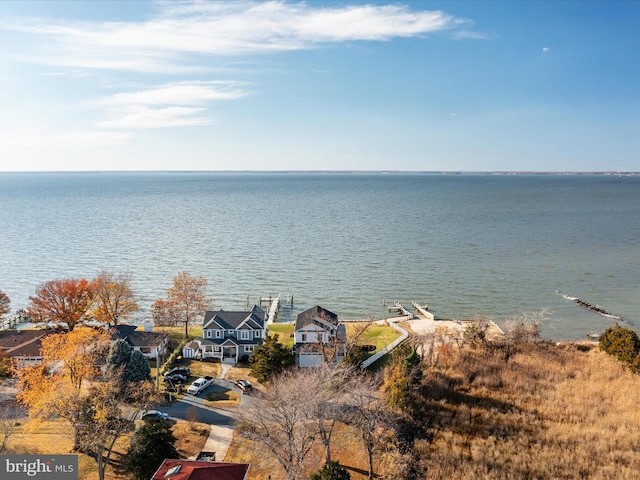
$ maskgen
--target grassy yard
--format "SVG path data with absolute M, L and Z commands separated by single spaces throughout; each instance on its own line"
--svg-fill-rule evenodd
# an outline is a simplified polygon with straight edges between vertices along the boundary
M 279 478 L 285 475 L 282 467 L 276 462 L 270 454 L 266 453 L 264 446 L 235 435 L 224 461 L 242 463 L 250 463 L 251 467 L 248 473 L 247 480 L 263 480 Z M 352 480 L 366 480 L 368 467 L 366 454 L 357 434 L 352 428 L 344 424 L 338 424 L 335 428 L 332 445 L 332 458 L 338 461 L 348 469 Z M 311 471 L 317 470 L 324 462 L 324 451 L 317 441 L 304 464 L 308 465 L 301 478 L 307 478 Z
M 293 347 L 294 343 L 294 339 L 292 336 L 294 332 L 294 324 L 290 323 L 275 323 L 268 326 L 269 334 L 271 336 L 278 334 L 280 343 L 284 345 L 289 348 Z
M 376 346 L 376 351 L 380 350 L 400 336 L 399 332 L 386 324 L 382 324 L 371 323 L 366 329 L 359 339 L 358 344 L 371 344 Z M 273 335 L 277 333 L 279 336 L 279 341 L 287 347 L 292 347 L 294 343 L 294 339 L 292 336 L 294 332 L 294 324 L 290 323 L 276 323 L 269 326 L 269 334 Z M 368 322 L 345 322 L 347 336 L 353 336 L 365 326 Z
M 360 344 L 369 344 L 377 346 L 375 352 L 380 350 L 395 340 L 400 337 L 400 333 L 390 326 L 386 324 L 382 325 L 381 324 L 371 323 L 361 335 L 358 342 Z M 364 326 L 365 322 L 344 323 L 346 326 L 347 336 L 352 336 L 361 330 Z
M 72 429 L 66 420 L 53 420 L 30 422 L 24 419 L 14 435 L 10 437 L 6 454 L 72 454 L 73 434 Z M 210 427 L 206 424 L 194 422 L 177 422 L 172 429 L 174 434 L 177 438 L 176 446 L 181 458 L 185 458 L 196 455 L 202 451 L 208 437 Z M 130 480 L 131 476 L 125 470 L 128 448 L 133 431 L 117 440 L 105 477 L 111 480 Z M 79 468 L 78 476 L 79 480 L 98 480 L 98 475 L 95 461 L 87 455 L 78 454 Z

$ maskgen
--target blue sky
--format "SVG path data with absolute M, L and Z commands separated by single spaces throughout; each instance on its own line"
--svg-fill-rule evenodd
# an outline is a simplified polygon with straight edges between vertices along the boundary
M 640 2 L 451 1 L 441 2 L 328 1 L 256 2 L 236 0 L 227 2 L 28 2 L 0 1 L 0 171 L 101 170 L 403 170 L 640 171 Z

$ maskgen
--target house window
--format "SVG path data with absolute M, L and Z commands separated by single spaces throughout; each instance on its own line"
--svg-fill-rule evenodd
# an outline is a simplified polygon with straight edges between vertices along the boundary
M 215 338 L 222 338 L 222 331 L 218 330 L 216 330 L 215 333 Z
M 207 338 L 211 338 L 211 330 L 207 330 Z
M 245 346 L 244 347 L 244 351 L 247 352 L 253 352 L 254 348 L 254 346 L 247 345 Z
M 213 351 L 216 352 L 220 352 L 220 347 L 218 346 L 214 346 Z
M 260 330 L 254 330 L 254 337 L 257 338 L 261 338 L 262 336 L 262 331 Z
M 301 340 L 302 342 L 306 342 L 307 341 L 307 337 L 306 333 L 302 333 L 301 336 Z
M 243 330 L 240 333 L 240 339 L 243 340 L 247 340 L 250 338 L 249 335 L 249 331 Z
M 234 334 L 234 330 L 228 330 L 227 333 L 228 335 L 232 335 Z

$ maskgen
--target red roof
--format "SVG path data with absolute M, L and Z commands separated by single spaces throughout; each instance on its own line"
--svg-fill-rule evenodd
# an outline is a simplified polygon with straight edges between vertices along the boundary
M 166 459 L 158 469 L 151 480 L 245 480 L 249 468 L 249 464 L 243 464 L 223 462 L 215 462 Z

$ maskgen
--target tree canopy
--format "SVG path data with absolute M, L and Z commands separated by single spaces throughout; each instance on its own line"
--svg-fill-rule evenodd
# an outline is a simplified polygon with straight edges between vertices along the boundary
M 0 321 L 10 310 L 10 300 L 7 294 L 0 290 Z
M 29 296 L 30 302 L 27 311 L 33 322 L 65 323 L 70 331 L 85 320 L 85 315 L 92 308 L 95 288 L 95 283 L 84 278 L 79 279 L 69 278 L 58 280 L 52 280 L 44 283 L 37 288 L 34 296 Z
M 188 338 L 188 328 L 190 324 L 201 317 L 213 304 L 213 300 L 206 295 L 206 288 L 208 284 L 208 280 L 204 277 L 192 277 L 188 272 L 181 272 L 173 278 L 173 285 L 167 291 L 167 295 L 166 299 L 157 299 L 152 306 L 152 314 L 156 325 L 172 325 L 183 324 L 185 329 L 185 338 Z
M 118 325 L 119 321 L 128 317 L 135 313 L 139 308 L 130 285 L 131 279 L 131 274 L 120 274 L 116 275 L 110 272 L 102 271 L 94 281 L 94 304 L 90 314 L 96 321 L 111 326 Z
M 255 348 L 253 353 L 249 358 L 249 362 L 251 366 L 251 374 L 261 383 L 269 382 L 273 376 L 294 365 L 295 363 L 295 357 L 292 352 L 278 341 L 279 336 L 276 334 L 273 336 L 267 336 L 262 344 Z
M 133 435 L 128 452 L 129 461 L 128 465 L 128 469 L 133 475 L 133 480 L 147 480 L 152 477 L 155 472 L 162 463 L 164 459 L 171 458 L 178 458 L 178 453 L 175 447 L 176 439 L 172 432 L 170 422 L 163 420 L 144 423 Z

